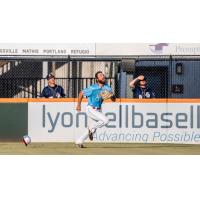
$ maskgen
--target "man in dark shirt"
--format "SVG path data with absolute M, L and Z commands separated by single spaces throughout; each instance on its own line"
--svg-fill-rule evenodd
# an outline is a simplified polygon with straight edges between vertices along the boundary
M 61 86 L 57 85 L 55 81 L 55 76 L 52 74 L 48 74 L 46 77 L 46 78 L 48 81 L 48 86 L 45 87 L 42 92 L 40 96 L 40 97 L 47 98 L 61 98 L 65 97 L 64 90 Z
M 135 99 L 136 98 L 155 98 L 155 94 L 152 90 L 152 89 L 148 87 L 146 79 L 143 75 L 141 75 L 139 76 L 130 82 L 129 84 L 133 91 Z M 136 84 L 139 83 L 138 85 Z

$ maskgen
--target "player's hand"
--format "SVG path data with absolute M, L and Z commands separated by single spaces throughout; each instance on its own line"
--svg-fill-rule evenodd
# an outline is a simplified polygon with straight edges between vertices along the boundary
M 142 75 L 141 75 L 136 78 L 139 80 L 144 80 L 144 76 Z
M 114 103 L 116 100 L 116 96 L 114 94 L 111 98 L 111 99 Z
M 106 100 L 112 98 L 114 94 L 111 92 L 107 90 L 105 90 L 101 92 L 100 95 L 103 100 Z
M 76 108 L 77 111 L 81 111 L 81 105 L 77 105 Z

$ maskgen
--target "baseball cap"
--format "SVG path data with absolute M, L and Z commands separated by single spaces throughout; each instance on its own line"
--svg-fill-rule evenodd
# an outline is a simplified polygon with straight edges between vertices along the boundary
M 49 73 L 46 77 L 47 80 L 51 80 L 49 79 L 54 78 L 56 77 L 54 75 L 50 73 L 50 75 Z

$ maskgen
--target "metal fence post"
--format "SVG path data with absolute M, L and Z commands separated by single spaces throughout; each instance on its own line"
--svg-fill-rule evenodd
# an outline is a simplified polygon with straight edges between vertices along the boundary
M 120 77 L 119 78 L 120 82 L 120 86 L 119 90 L 121 90 L 119 92 L 120 96 L 118 97 L 122 98 L 126 98 L 126 89 L 125 89 L 127 85 L 127 81 L 126 72 L 123 71 L 123 63 L 121 63 L 120 66 Z

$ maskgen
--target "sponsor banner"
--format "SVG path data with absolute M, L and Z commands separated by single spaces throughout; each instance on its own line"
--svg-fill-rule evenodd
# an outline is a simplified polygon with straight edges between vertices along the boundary
M 94 137 L 94 142 L 125 143 L 165 143 L 200 144 L 200 104 L 196 103 L 125 103 L 107 103 L 103 104 L 103 113 L 105 113 L 109 119 L 109 124 L 105 127 L 98 130 Z M 85 113 L 85 109 L 86 103 L 83 103 L 82 108 L 82 112 L 75 112 L 75 102 L 54 102 L 49 103 L 41 102 L 30 102 L 28 105 L 28 131 L 33 142 L 74 142 L 83 132 L 87 131 L 87 128 L 89 121 Z
M 17 55 L 28 55 L 49 56 L 55 56 L 78 55 L 95 55 L 95 44 L 91 44 L 83 43 L 84 44 L 79 43 L 75 44 L 0 44 L 0 55 L 6 55 L 10 56 Z
M 98 44 L 97 42 L 96 47 L 96 55 L 200 55 L 200 44 L 190 43 L 184 43 L 180 44 L 176 43 L 138 43 L 116 44 Z
M 65 56 L 69 55 L 74 56 L 72 55 L 83 56 L 118 56 L 125 55 L 123 56 L 136 55 L 200 55 L 200 43 L 179 43 L 181 44 L 175 43 L 91 43 L 57 44 L 15 44 L 9 43 L 11 44 L 2 43 L 4 44 L 0 44 L 0 55 L 7 56 L 21 55 L 40 56 Z
M 63 102 L 45 103 L 31 102 L 33 103 L 28 103 L 28 133 L 31 138 L 33 142 L 61 142 L 74 141 L 75 137 L 74 131 L 75 131 L 74 127 L 76 122 L 74 118 L 75 114 L 74 106 L 74 102 Z

